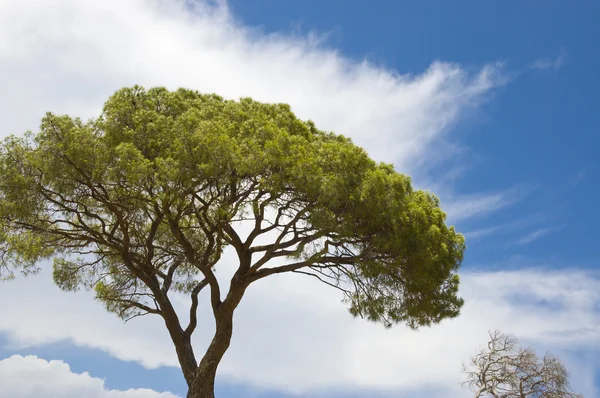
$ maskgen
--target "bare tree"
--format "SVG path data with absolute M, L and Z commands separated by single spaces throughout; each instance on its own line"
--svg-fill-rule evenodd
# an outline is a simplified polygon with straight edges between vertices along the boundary
M 490 339 L 486 348 L 482 349 L 473 357 L 468 365 L 463 365 L 463 370 L 466 375 L 466 379 L 463 384 L 469 387 L 475 393 L 474 398 L 492 397 L 497 398 L 580 398 L 584 397 L 571 391 L 569 383 L 569 375 L 563 363 L 557 358 L 547 353 L 542 359 L 531 349 L 520 346 L 514 336 L 495 331 L 489 332 Z

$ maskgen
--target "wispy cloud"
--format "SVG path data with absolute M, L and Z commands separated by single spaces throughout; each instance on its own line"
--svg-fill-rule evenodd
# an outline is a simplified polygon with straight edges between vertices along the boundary
M 467 240 L 473 240 L 482 238 L 493 234 L 503 229 L 503 227 L 501 226 L 493 226 L 495 227 L 483 228 L 465 232 L 463 234 Z
M 481 193 L 462 195 L 450 195 L 446 197 L 442 196 L 443 200 L 442 205 L 448 216 L 449 222 L 457 222 L 476 217 L 483 217 L 520 202 L 533 192 L 536 187 L 530 186 L 519 185 L 512 188 L 502 191 L 487 193 Z M 487 231 L 488 234 L 494 231 Z
M 547 235 L 564 227 L 565 226 L 559 226 L 557 227 L 551 227 L 541 228 L 536 230 L 521 238 L 517 243 L 517 244 L 521 245 L 525 245 L 533 242 Z
M 504 192 L 496 192 L 498 193 L 484 194 L 480 193 L 476 194 L 457 196 L 445 202 L 443 206 L 448 216 L 449 220 L 456 222 L 476 216 L 482 216 L 499 210 L 516 202 L 516 200 L 508 195 Z
M 547 222 L 550 216 L 544 212 L 538 212 L 527 216 L 518 218 L 511 221 L 506 222 L 494 225 L 488 225 L 480 228 L 468 230 L 462 234 L 468 239 L 474 240 L 483 238 L 487 236 L 494 235 L 501 233 L 505 234 L 520 231 L 535 224 L 538 224 L 542 221 Z
M 536 69 L 551 69 L 556 70 L 560 69 L 563 65 L 567 57 L 567 52 L 563 49 L 562 49 L 557 57 L 553 59 L 549 58 L 542 58 L 535 61 L 531 64 L 531 68 Z

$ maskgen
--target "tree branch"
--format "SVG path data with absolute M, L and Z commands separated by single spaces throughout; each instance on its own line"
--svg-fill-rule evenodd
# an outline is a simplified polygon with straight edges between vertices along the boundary
M 191 293 L 191 299 L 192 303 L 190 307 L 189 314 L 190 319 L 188 325 L 184 331 L 184 334 L 189 337 L 195 329 L 197 325 L 197 316 L 198 300 L 198 296 L 200 292 L 204 287 L 208 285 L 208 279 L 204 279 L 196 284 L 194 288 Z

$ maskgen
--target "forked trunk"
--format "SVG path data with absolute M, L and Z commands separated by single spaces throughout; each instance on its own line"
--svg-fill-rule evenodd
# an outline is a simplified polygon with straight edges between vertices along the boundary
M 219 364 L 230 344 L 233 328 L 233 312 L 220 313 L 217 318 L 215 334 L 208 348 L 206 353 L 200 362 L 196 372 L 196 375 L 188 391 L 187 398 L 214 398 L 214 386 L 217 369 Z

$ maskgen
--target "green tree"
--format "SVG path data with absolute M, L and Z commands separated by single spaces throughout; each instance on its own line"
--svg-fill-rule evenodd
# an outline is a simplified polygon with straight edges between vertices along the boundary
M 191 398 L 214 397 L 214 381 L 218 365 L 229 346 L 233 328 L 233 314 L 249 285 L 268 276 L 288 272 L 310 275 L 342 291 L 351 313 L 388 326 L 401 321 L 414 328 L 457 316 L 464 301 L 456 295 L 459 281 L 456 271 L 462 259 L 465 239 L 446 223 L 437 198 L 428 192 L 412 190 L 409 177 L 395 172 L 390 164 L 377 164 L 347 138 L 318 130 L 312 122 L 299 121 L 285 104 L 263 104 L 247 98 L 231 101 L 189 90 L 144 89 L 138 86 L 117 91 L 106 103 L 99 118 L 88 121 L 46 113 L 38 133 L 6 138 L 0 152 L 0 271 L 3 278 L 11 278 L 17 269 L 24 273 L 35 272 L 41 260 L 53 259 L 53 278 L 63 290 L 93 289 L 108 310 L 125 319 L 149 313 L 162 317 L 174 345 Z M 216 333 L 199 362 L 190 341 L 196 327 L 199 292 L 208 288 Z M 237 270 L 225 288 L 214 275 L 225 247 L 233 247 L 238 259 Z M 174 291 L 190 295 L 189 322 L 182 323 L 171 302 Z

